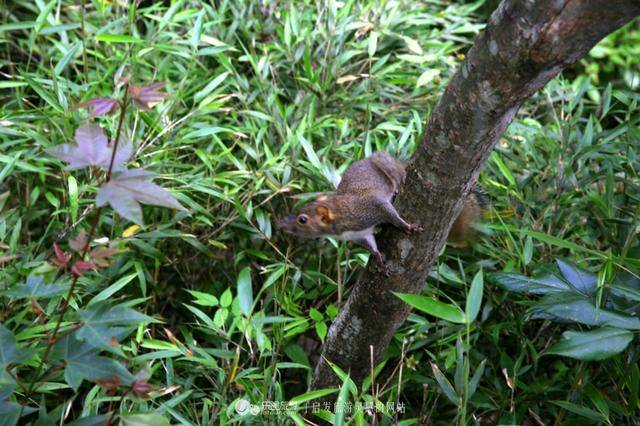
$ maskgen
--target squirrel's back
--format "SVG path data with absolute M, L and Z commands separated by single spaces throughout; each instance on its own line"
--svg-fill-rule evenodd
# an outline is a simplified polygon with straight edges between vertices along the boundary
M 392 197 L 398 190 L 405 177 L 405 168 L 401 162 L 385 152 L 376 152 L 371 156 L 353 163 L 345 172 L 337 189 L 337 195 L 365 193 L 370 191 L 383 192 Z

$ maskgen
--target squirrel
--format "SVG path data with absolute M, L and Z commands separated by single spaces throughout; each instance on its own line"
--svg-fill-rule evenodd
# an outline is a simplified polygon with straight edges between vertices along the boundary
M 406 175 L 405 166 L 398 160 L 387 153 L 380 151 L 367 158 L 357 161 L 347 168 L 339 184 L 335 195 L 322 195 L 312 202 L 303 205 L 293 213 L 278 221 L 277 226 L 283 231 L 294 235 L 308 238 L 331 237 L 340 240 L 351 241 L 369 250 L 374 256 L 379 266 L 385 271 L 387 270 L 382 253 L 378 250 L 374 234 L 375 225 L 389 223 L 408 233 L 419 232 L 423 230 L 418 224 L 409 223 L 400 216 L 392 203 Z M 470 194 L 464 202 L 463 206 L 449 233 L 449 241 L 463 246 L 472 234 L 472 226 L 481 216 L 484 202 L 481 192 L 476 190 Z

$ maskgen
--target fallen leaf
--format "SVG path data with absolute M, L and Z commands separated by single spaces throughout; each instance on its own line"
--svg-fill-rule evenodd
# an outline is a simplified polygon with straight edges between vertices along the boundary
M 346 76 L 339 77 L 336 81 L 337 84 L 343 84 L 349 82 L 354 81 L 359 79 L 359 77 L 354 75 L 344 75 Z
M 367 22 L 357 30 L 355 35 L 356 39 L 358 39 L 362 37 L 372 30 L 374 28 L 374 24 L 370 22 Z
M 108 378 L 96 381 L 97 384 L 106 390 L 108 395 L 113 395 L 121 385 L 121 380 L 116 374 Z
M 123 239 L 124 238 L 128 238 L 134 235 L 136 231 L 140 229 L 140 226 L 136 225 L 132 225 L 126 229 L 125 230 L 122 234 Z
M 133 394 L 137 397 L 141 398 L 145 398 L 145 399 L 149 397 L 149 393 L 153 391 L 154 387 L 145 381 L 139 380 L 134 380 L 132 384 L 132 388 L 131 390 Z

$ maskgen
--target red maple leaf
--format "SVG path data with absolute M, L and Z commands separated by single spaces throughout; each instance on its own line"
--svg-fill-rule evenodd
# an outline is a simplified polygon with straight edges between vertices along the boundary
M 105 97 L 95 98 L 75 105 L 72 109 L 85 108 L 91 108 L 89 118 L 94 118 L 103 115 L 112 114 L 116 109 L 118 102 L 116 99 Z
M 93 263 L 82 260 L 77 260 L 71 269 L 72 272 L 75 276 L 80 277 L 88 270 L 93 270 L 97 269 L 97 266 Z
M 71 254 L 63 251 L 56 243 L 53 243 L 53 247 L 55 255 L 55 257 L 50 261 L 61 269 L 65 267 L 71 258 Z
M 166 84 L 162 82 L 158 82 L 143 86 L 138 86 L 130 85 L 129 90 L 134 106 L 141 110 L 148 110 L 155 105 L 161 102 L 166 98 L 168 94 L 160 91 Z

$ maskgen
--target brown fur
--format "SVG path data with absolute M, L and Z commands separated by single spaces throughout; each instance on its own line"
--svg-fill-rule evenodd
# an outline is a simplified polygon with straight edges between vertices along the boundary
M 337 189 L 337 195 L 322 195 L 315 201 L 302 206 L 293 214 L 282 219 L 278 224 L 281 229 L 292 234 L 310 238 L 328 236 L 344 237 L 368 248 L 380 259 L 381 255 L 377 249 L 373 235 L 373 227 L 383 223 L 390 223 L 406 232 L 415 232 L 421 229 L 418 225 L 408 223 L 400 217 L 395 209 L 391 204 L 405 178 L 405 168 L 401 162 L 384 152 L 377 152 L 372 156 L 353 163 L 345 172 Z M 449 237 L 451 241 L 460 244 L 468 240 L 472 233 L 472 226 L 480 217 L 482 209 L 477 195 L 474 191 L 465 201 L 460 214 L 453 225 Z
M 464 202 L 463 206 L 458 216 L 452 226 L 448 237 L 449 241 L 459 245 L 465 245 L 473 235 L 473 225 L 480 220 L 482 213 L 482 209 L 481 204 L 476 193 L 472 192 Z
M 372 192 L 384 193 L 386 197 L 392 196 L 397 192 L 405 177 L 405 170 L 403 165 L 396 159 L 384 152 L 378 152 L 369 157 L 358 161 L 351 165 L 345 172 L 337 189 L 337 195 L 354 194 L 368 194 Z

